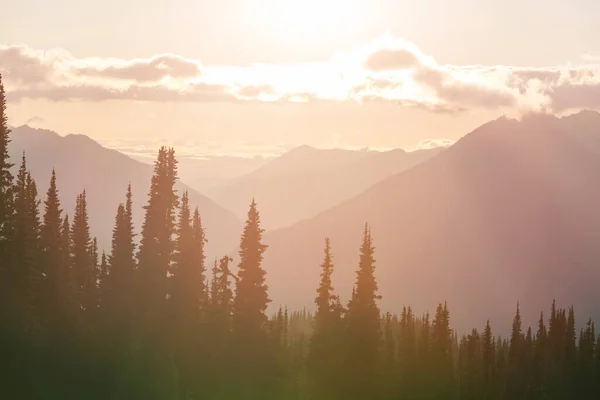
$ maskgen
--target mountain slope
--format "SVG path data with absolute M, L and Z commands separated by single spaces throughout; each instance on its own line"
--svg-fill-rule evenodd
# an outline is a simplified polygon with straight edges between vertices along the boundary
M 142 207 L 147 201 L 147 195 L 153 170 L 152 166 L 132 159 L 124 154 L 105 148 L 85 135 L 69 135 L 62 137 L 55 132 L 22 126 L 14 129 L 9 149 L 11 157 L 18 166 L 20 162 L 21 154 L 25 151 L 29 168 L 38 185 L 39 196 L 43 200 L 48 187 L 52 168 L 56 170 L 58 187 L 63 209 L 72 216 L 76 197 L 83 189 L 87 190 L 90 224 L 93 234 L 98 236 L 101 245 L 108 251 L 110 247 L 110 239 L 118 204 L 124 201 L 127 185 L 131 182 L 135 208 L 134 219 L 136 231 L 140 231 L 144 215 Z M 183 190 L 189 190 L 190 205 L 199 207 L 208 238 L 207 252 L 212 257 L 232 248 L 237 242 L 241 229 L 241 222 L 230 212 L 219 206 L 213 201 L 180 182 L 176 186 L 180 195 Z
M 488 318 L 510 318 L 519 300 L 525 314 L 548 308 L 551 299 L 574 303 L 581 319 L 600 314 L 600 292 L 597 288 L 600 281 L 600 205 L 600 113 L 586 112 L 559 119 L 551 116 L 531 115 L 519 121 L 502 118 L 483 125 L 435 157 L 377 184 L 361 194 L 311 219 L 266 235 L 265 240 L 270 246 L 265 255 L 272 298 L 293 307 L 310 306 L 318 280 L 324 236 L 330 236 L 336 264 L 334 287 L 347 300 L 354 278 L 363 223 L 370 222 L 376 248 L 377 273 L 383 308 L 399 307 L 410 302 L 420 312 L 433 309 L 438 302 L 448 300 L 453 319 L 460 327 L 484 322 Z
M 301 146 L 274 160 L 250 174 L 237 179 L 216 197 L 217 202 L 232 210 L 238 215 L 244 215 L 247 199 L 255 198 L 262 210 L 263 226 L 267 229 L 275 229 L 290 225 L 303 219 L 311 217 L 358 194 L 379 181 L 413 166 L 438 153 L 441 149 L 424 150 L 409 152 L 399 149 L 384 152 L 372 151 L 357 151 L 337 149 L 318 149 L 307 146 Z

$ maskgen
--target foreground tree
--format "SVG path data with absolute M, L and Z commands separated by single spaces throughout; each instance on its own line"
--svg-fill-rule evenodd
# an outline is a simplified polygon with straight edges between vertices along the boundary
M 339 339 L 343 332 L 342 317 L 342 308 L 338 297 L 334 293 L 332 283 L 333 265 L 329 238 L 325 238 L 324 258 L 321 267 L 321 278 L 315 301 L 317 307 L 314 320 L 314 331 L 309 346 L 309 352 L 307 362 L 311 392 L 314 398 L 319 398 L 333 400 L 341 397 L 340 388 L 343 378 L 339 373 L 342 365 L 342 354 L 343 349 L 340 345 Z
M 137 330 L 140 342 L 140 365 L 144 371 L 139 374 L 141 388 L 145 389 L 142 397 L 149 399 L 161 399 L 172 392 L 174 384 L 173 369 L 170 362 L 171 352 L 170 331 L 167 327 L 168 317 L 168 306 L 167 301 L 168 291 L 167 274 L 171 269 L 174 249 L 175 221 L 175 210 L 179 202 L 174 186 L 177 180 L 177 163 L 173 149 L 162 147 L 155 163 L 148 202 L 145 206 L 145 217 L 142 228 L 138 260 L 138 285 Z
M 8 127 L 8 123 L 6 111 L 6 100 L 4 88 L 1 74 L 0 76 L 0 269 L 6 269 L 10 261 L 10 244 L 12 232 L 12 221 L 14 213 L 13 196 L 13 177 L 11 171 L 13 165 L 9 160 L 8 146 L 10 142 L 10 130 Z
M 377 293 L 378 287 L 375 277 L 375 268 L 374 249 L 370 229 L 366 223 L 360 253 L 360 259 L 355 287 L 348 306 L 346 341 L 346 379 L 348 383 L 346 386 L 347 392 L 343 398 L 350 399 L 361 399 L 373 397 L 378 388 L 377 365 L 380 346 L 380 312 L 376 301 L 381 298 Z
M 202 387 L 194 373 L 198 373 L 202 377 L 206 376 L 206 372 L 200 372 L 207 369 L 206 360 L 207 348 L 205 344 L 206 337 L 203 333 L 205 329 L 205 314 L 208 301 L 206 297 L 205 279 L 205 266 L 204 245 L 206 240 L 199 213 L 197 208 L 192 218 L 190 212 L 188 191 L 182 197 L 177 234 L 175 260 L 172 272 L 172 286 L 171 307 L 173 319 L 172 323 L 175 364 L 177 366 L 179 397 L 184 399 L 192 393 L 194 386 Z
M 248 212 L 248 217 L 241 237 L 239 255 L 240 259 L 236 283 L 232 325 L 238 367 L 236 373 L 239 384 L 238 388 L 245 397 L 250 399 L 259 398 L 259 393 L 265 393 L 268 387 L 272 387 L 273 382 L 269 382 L 269 377 L 273 377 L 274 357 L 270 353 L 266 325 L 268 319 L 265 312 L 270 301 L 268 297 L 265 279 L 266 273 L 262 266 L 263 254 L 267 247 L 262 242 L 262 234 L 264 230 L 260 228 L 260 219 L 256 204 L 253 199 Z

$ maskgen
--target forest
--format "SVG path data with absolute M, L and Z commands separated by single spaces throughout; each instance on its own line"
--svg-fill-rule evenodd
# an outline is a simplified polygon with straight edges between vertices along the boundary
M 10 141 L 5 94 L 0 75 L 0 353 L 2 398 L 27 399 L 345 399 L 600 399 L 600 343 L 591 320 L 577 333 L 574 307 L 561 308 L 549 300 L 550 311 L 532 328 L 523 326 L 517 302 L 510 337 L 496 336 L 490 321 L 482 321 L 482 328 L 461 334 L 452 329 L 449 305 L 440 303 L 433 314 L 415 315 L 410 307 L 399 306 L 397 314 L 382 313 L 378 306 L 375 242 L 366 223 L 357 259 L 355 284 L 348 304 L 342 304 L 334 289 L 334 261 L 330 241 L 325 238 L 320 282 L 315 282 L 315 297 L 310 311 L 281 308 L 271 316 L 266 274 L 261 264 L 266 247 L 256 201 L 251 202 L 240 240 L 237 267 L 229 256 L 207 261 L 204 250 L 207 239 L 198 209 L 191 210 L 187 193 L 173 190 L 178 177 L 175 150 L 160 147 L 145 202 L 145 219 L 138 234 L 133 224 L 134 196 L 130 188 L 123 188 L 123 203 L 116 205 L 111 249 L 100 250 L 88 224 L 86 189 L 77 197 L 75 210 L 62 210 L 59 198 L 60 176 L 49 170 L 50 187 L 41 195 L 27 167 L 26 153 L 21 160 L 9 160 L 8 148 Z

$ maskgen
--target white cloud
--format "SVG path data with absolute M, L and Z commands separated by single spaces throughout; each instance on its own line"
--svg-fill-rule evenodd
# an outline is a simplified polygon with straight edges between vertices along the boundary
M 5 79 L 8 100 L 18 101 L 24 98 L 43 98 L 53 101 L 74 101 L 133 100 L 155 102 L 303 102 L 330 101 L 385 102 L 403 106 L 425 108 L 434 112 L 458 112 L 471 109 L 497 109 L 509 112 L 535 110 L 561 111 L 582 108 L 599 108 L 600 62 L 597 57 L 585 56 L 587 63 L 580 66 L 550 66 L 546 68 L 472 65 L 440 65 L 434 57 L 425 54 L 414 44 L 386 34 L 365 45 L 348 52 L 335 54 L 329 61 L 290 65 L 257 64 L 246 66 L 204 66 L 200 61 L 171 54 L 161 54 L 151 57 L 126 60 L 114 58 L 76 58 L 64 49 L 37 50 L 24 46 L 0 46 L 0 69 Z

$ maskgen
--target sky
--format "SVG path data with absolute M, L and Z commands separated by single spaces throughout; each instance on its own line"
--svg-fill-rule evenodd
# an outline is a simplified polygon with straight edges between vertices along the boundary
M 26 123 L 64 133 L 83 133 L 114 147 L 151 147 L 163 142 L 190 149 L 205 147 L 224 153 L 249 154 L 274 152 L 300 144 L 328 147 L 413 148 L 456 140 L 489 119 L 533 111 L 561 114 L 600 107 L 600 26 L 600 2 L 593 0 L 453 0 L 211 0 L 113 0 L 95 1 L 63 0 L 0 0 L 4 17 L 0 29 L 0 68 L 7 93 L 9 123 L 16 126 Z

